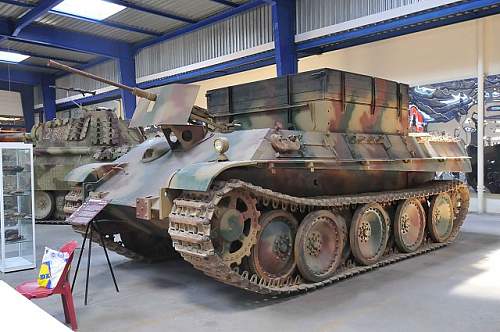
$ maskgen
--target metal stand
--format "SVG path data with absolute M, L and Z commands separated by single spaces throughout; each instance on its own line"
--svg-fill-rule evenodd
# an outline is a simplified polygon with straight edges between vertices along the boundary
M 87 305 L 88 293 L 88 287 L 90 267 L 91 260 L 92 242 L 91 243 L 94 230 L 99 235 L 106 258 L 109 269 L 117 292 L 119 291 L 113 269 L 111 264 L 109 258 L 105 243 L 102 235 L 99 231 L 93 220 L 87 224 L 85 235 L 79 256 L 73 279 L 71 290 L 73 291 L 79 268 L 82 256 L 85 248 L 85 244 L 88 237 L 89 243 L 88 256 L 86 276 L 85 297 L 84 304 Z M 90 239 L 89 236 L 89 231 L 90 233 Z

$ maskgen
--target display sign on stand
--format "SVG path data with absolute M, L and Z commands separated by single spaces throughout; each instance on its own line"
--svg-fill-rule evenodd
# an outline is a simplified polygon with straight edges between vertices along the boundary
M 100 211 L 102 211 L 109 201 L 101 199 L 88 198 L 66 221 L 75 226 L 86 226 L 85 234 L 81 250 L 79 256 L 72 284 L 72 290 L 73 290 L 78 273 L 81 260 L 85 248 L 85 244 L 88 238 L 88 252 L 87 269 L 85 291 L 85 298 L 84 302 L 86 306 L 88 302 L 88 286 L 91 261 L 92 240 L 94 237 L 94 233 L 99 239 L 104 251 L 116 291 L 119 292 L 115 276 L 109 258 L 105 242 L 102 235 L 94 221 L 94 219 Z

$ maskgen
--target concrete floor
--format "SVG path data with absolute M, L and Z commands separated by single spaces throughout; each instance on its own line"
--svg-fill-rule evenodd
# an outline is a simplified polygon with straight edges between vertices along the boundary
M 196 271 L 183 261 L 174 261 L 151 265 L 130 261 L 115 254 L 110 255 L 120 287 L 119 295 L 115 292 L 102 249 L 94 245 L 91 273 L 91 280 L 88 306 L 83 305 L 85 269 L 81 269 L 81 274 L 74 293 L 80 331 L 215 331 L 359 331 L 363 330 L 380 331 L 500 331 L 500 217 L 469 215 L 458 242 L 446 248 L 371 272 L 310 293 L 283 299 L 269 299 L 218 283 Z M 53 248 L 70 239 L 82 240 L 67 226 L 39 226 L 37 228 L 38 256 L 45 245 Z M 64 319 L 60 298 L 51 298 L 35 302 L 42 308 L 60 320 Z M 0 275 L 11 286 L 36 277 L 36 271 L 31 270 Z

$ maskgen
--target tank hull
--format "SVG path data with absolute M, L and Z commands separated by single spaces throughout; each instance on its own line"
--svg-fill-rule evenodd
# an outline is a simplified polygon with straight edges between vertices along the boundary
M 376 78 L 326 69 L 210 91 L 207 95 L 210 123 L 190 116 L 193 100 L 187 96 L 176 97 L 168 93 L 160 94 L 151 111 L 143 104 L 134 116 L 141 125 L 149 118 L 163 129 L 164 136 L 146 141 L 115 161 L 104 166 L 90 165 L 73 170 L 67 177 L 69 181 L 80 184 L 92 198 L 74 213 L 69 219 L 97 221 L 111 245 L 130 257 L 166 258 L 173 249 L 196 268 L 218 281 L 263 294 L 286 294 L 317 288 L 352 275 L 445 246 L 456 239 L 468 210 L 469 194 L 467 187 L 459 182 L 433 181 L 435 172 L 470 172 L 471 164 L 461 140 L 446 136 L 408 133 L 408 85 Z M 83 228 L 75 223 L 75 228 L 81 232 Z

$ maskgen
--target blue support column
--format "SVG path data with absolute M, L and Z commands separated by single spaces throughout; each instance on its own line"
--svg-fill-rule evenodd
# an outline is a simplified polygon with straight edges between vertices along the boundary
M 136 80 L 135 61 L 133 57 L 127 59 L 119 58 L 119 65 L 121 77 L 121 83 L 132 87 L 136 87 Z M 126 119 L 131 119 L 135 110 L 136 106 L 136 96 L 127 91 L 123 90 L 121 91 L 122 103 L 124 110 L 124 114 Z
M 275 52 L 277 71 L 277 75 L 280 76 L 297 73 L 298 65 L 297 54 L 295 44 L 296 20 L 296 9 L 295 0 L 275 0 L 272 4 L 272 12 L 273 30 L 275 46 Z
M 24 122 L 27 133 L 31 130 L 34 124 L 34 87 L 27 85 L 23 85 L 20 90 L 22 101 L 22 105 L 24 117 Z
M 49 75 L 50 76 L 43 76 L 41 85 L 42 89 L 43 101 L 43 105 L 44 121 L 48 121 L 56 118 L 56 93 L 54 88 L 50 88 L 51 85 L 55 85 L 55 81 L 54 77 Z

